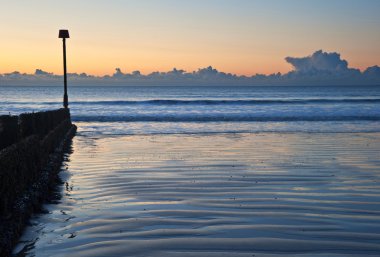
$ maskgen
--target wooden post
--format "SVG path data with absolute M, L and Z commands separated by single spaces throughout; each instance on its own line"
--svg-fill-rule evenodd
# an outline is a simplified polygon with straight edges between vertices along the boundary
M 68 109 L 68 103 L 67 84 L 67 71 L 66 52 L 66 38 L 70 38 L 68 30 L 60 30 L 59 33 L 59 38 L 62 38 L 63 40 L 63 57 L 64 75 L 64 89 L 63 104 L 64 108 Z

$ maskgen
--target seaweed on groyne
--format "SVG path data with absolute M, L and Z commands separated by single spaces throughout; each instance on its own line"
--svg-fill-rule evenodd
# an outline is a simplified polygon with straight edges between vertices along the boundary
M 17 116 L 0 116 L 0 256 L 9 256 L 13 247 L 19 238 L 26 223 L 33 212 L 40 209 L 43 202 L 49 197 L 49 193 L 57 184 L 57 175 L 60 170 L 64 156 L 76 131 L 76 126 L 72 124 L 69 109 L 61 109 L 52 111 L 24 114 Z

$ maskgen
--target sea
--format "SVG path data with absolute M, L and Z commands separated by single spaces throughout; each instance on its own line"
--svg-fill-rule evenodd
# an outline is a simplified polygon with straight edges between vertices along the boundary
M 73 121 L 80 124 L 80 133 L 97 135 L 106 134 L 163 134 L 226 133 L 289 132 L 380 132 L 380 86 L 357 86 L 353 87 L 335 86 L 312 87 L 308 86 L 286 87 L 280 86 L 250 87 L 183 87 L 179 86 L 155 87 L 138 86 L 134 87 L 112 86 L 79 86 L 69 88 L 69 103 Z M 15 115 L 25 112 L 36 112 L 44 110 L 62 108 L 63 88 L 46 86 L 42 87 L 32 86 L 19 87 L 15 86 L 0 86 L 0 115 L 5 114 Z
M 256 87 L 142 87 L 102 86 L 69 87 L 69 105 L 73 121 L 79 129 L 71 144 L 59 174 L 60 182 L 50 201 L 43 205 L 42 212 L 34 214 L 13 251 L 12 257 L 66 257 L 123 257 L 271 257 L 276 256 L 329 257 L 380 256 L 380 87 L 357 86 L 289 87 L 276 86 Z M 15 115 L 26 112 L 37 112 L 62 107 L 63 87 L 0 86 L 0 115 Z

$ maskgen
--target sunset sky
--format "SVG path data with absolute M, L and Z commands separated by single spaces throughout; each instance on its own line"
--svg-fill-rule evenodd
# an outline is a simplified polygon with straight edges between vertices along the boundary
M 69 29 L 71 36 L 68 42 L 68 52 L 69 72 L 84 72 L 97 75 L 112 74 L 117 66 L 127 72 L 138 70 L 144 73 L 170 70 L 175 67 L 190 71 L 211 65 L 222 71 L 248 75 L 259 73 L 288 72 L 292 67 L 283 60 L 288 56 L 305 56 L 317 50 L 336 51 L 342 54 L 342 58 L 347 59 L 351 67 L 363 69 L 380 63 L 380 0 L 267 0 L 263 1 L 247 0 L 105 0 L 0 0 L 0 74 L 15 71 L 31 73 L 37 68 L 58 74 L 62 73 L 61 41 L 58 37 L 58 29 Z

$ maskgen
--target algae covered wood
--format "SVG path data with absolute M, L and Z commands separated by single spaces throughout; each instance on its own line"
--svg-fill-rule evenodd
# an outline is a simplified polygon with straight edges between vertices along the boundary
M 1 116 L 0 121 L 6 121 L 1 123 L 0 136 L 3 149 L 0 149 L 0 256 L 9 256 L 11 249 L 16 242 L 26 222 L 35 209 L 40 207 L 40 205 L 48 196 L 47 192 L 55 180 L 60 169 L 65 150 L 64 145 L 67 145 L 69 140 L 74 136 L 77 127 L 71 123 L 70 114 L 68 109 L 60 109 L 52 111 L 24 114 L 17 116 Z

